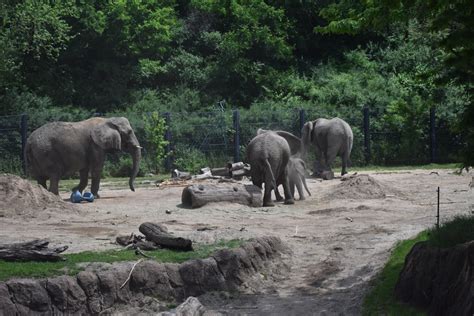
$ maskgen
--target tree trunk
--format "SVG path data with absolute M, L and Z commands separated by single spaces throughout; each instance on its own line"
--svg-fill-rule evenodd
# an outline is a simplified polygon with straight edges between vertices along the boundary
M 33 240 L 33 241 L 8 245 L 0 245 L 0 259 L 7 261 L 59 261 L 65 259 L 58 254 L 65 251 L 69 247 L 65 246 L 53 249 L 49 249 L 48 246 L 49 242 L 45 240 Z
M 175 237 L 168 233 L 166 227 L 162 226 L 163 225 L 148 222 L 144 222 L 139 227 L 139 231 L 144 234 L 147 240 L 152 241 L 157 244 L 164 248 L 179 250 L 188 251 L 192 251 L 193 249 L 191 240 L 180 237 Z
M 211 202 L 229 202 L 247 205 L 254 207 L 262 207 L 262 194 L 261 189 L 254 185 L 232 184 L 226 184 L 222 183 L 218 185 L 208 184 L 190 185 L 183 189 L 182 196 L 182 201 L 183 205 L 194 208 L 197 208 Z

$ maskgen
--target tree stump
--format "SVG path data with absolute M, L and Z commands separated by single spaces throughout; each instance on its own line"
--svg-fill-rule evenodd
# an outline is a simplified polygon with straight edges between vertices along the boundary
M 187 251 L 192 251 L 192 241 L 181 237 L 176 237 L 168 233 L 166 228 L 162 225 L 148 222 L 144 222 L 139 227 L 139 231 L 145 235 L 146 239 L 155 243 L 164 248 Z
M 59 254 L 65 251 L 69 247 L 64 246 L 57 248 L 52 249 L 48 248 L 49 241 L 45 240 L 34 240 L 29 242 L 19 243 L 7 245 L 0 245 L 0 259 L 7 261 L 56 261 L 65 260 Z
M 232 184 L 226 184 L 222 183 L 218 185 L 208 184 L 190 185 L 183 189 L 182 196 L 182 204 L 189 207 L 197 208 L 211 202 L 228 202 L 237 203 L 254 207 L 262 207 L 262 194 L 261 189 L 254 185 Z

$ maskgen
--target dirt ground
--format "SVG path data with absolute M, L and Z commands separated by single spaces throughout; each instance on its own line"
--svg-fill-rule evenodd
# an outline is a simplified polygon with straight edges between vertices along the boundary
M 188 209 L 180 206 L 183 187 L 158 188 L 153 186 L 137 189 L 135 193 L 125 189 L 108 189 L 105 182 L 101 189 L 101 198 L 92 203 L 83 203 L 76 205 L 66 202 L 52 209 L 44 207 L 29 211 L 17 211 L 10 213 L 0 208 L 0 243 L 24 241 L 34 238 L 48 238 L 52 245 L 69 245 L 69 252 L 120 248 L 111 242 L 120 234 L 138 233 L 138 226 L 145 221 L 164 223 L 173 234 L 190 238 L 197 243 L 210 243 L 218 240 L 270 235 L 277 236 L 289 245 L 293 254 L 283 257 L 289 271 L 282 270 L 281 275 L 269 278 L 260 289 L 250 288 L 242 295 L 225 296 L 220 294 L 205 295 L 200 299 L 207 308 L 229 314 L 270 315 L 308 315 L 359 314 L 363 297 L 370 286 L 370 281 L 383 266 L 396 242 L 413 236 L 436 223 L 436 188 L 441 187 L 441 221 L 458 214 L 474 213 L 474 188 L 468 187 L 473 177 L 472 171 L 458 176 L 451 170 L 412 170 L 392 172 L 363 172 L 371 177 L 359 177 L 357 181 L 343 181 L 339 178 L 328 181 L 307 179 L 312 196 L 293 205 L 278 204 L 274 207 L 251 208 L 243 205 L 223 203 L 210 204 L 198 209 Z M 66 201 L 70 193 L 63 192 L 60 196 Z

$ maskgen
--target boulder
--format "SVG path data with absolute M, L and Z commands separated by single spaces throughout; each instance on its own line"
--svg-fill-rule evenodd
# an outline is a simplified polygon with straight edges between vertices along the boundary
M 428 314 L 433 315 L 474 315 L 474 240 L 451 248 L 442 248 L 430 246 L 427 242 L 416 243 L 405 259 L 405 263 L 396 285 L 395 292 L 396 297 L 402 301 L 428 310 Z

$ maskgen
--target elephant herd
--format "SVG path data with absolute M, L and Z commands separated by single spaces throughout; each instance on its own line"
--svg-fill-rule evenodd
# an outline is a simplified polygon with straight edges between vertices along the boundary
M 285 204 L 294 204 L 295 185 L 301 200 L 304 199 L 303 185 L 310 196 L 305 179 L 306 166 L 302 158 L 306 156 L 309 147 L 313 146 L 316 153 L 316 159 L 313 176 L 318 176 L 325 171 L 331 171 L 331 166 L 336 156 L 340 156 L 342 161 L 342 175 L 346 174 L 353 143 L 353 134 L 349 125 L 343 120 L 339 118 L 327 119 L 320 118 L 314 121 L 306 122 L 303 127 L 301 139 L 288 132 L 282 131 L 271 131 L 259 129 L 256 136 L 251 140 L 247 147 L 247 159 L 251 166 L 251 177 L 253 184 L 261 188 L 264 182 L 264 191 L 263 206 L 274 206 L 271 197 L 271 191 L 275 192 L 276 201 L 283 200 L 278 190 L 279 185 L 283 186 Z
M 46 181 L 50 180 L 49 191 L 58 195 L 58 186 L 60 178 L 79 171 L 81 181 L 72 190 L 82 192 L 88 184 L 89 172 L 91 176 L 91 193 L 98 198 L 100 178 L 107 152 L 121 150 L 131 154 L 133 162 L 132 171 L 129 181 L 130 190 L 134 191 L 134 181 L 139 169 L 141 154 L 141 147 L 128 120 L 123 117 L 113 117 L 111 118 L 93 118 L 79 122 L 56 122 L 48 123 L 33 131 L 27 140 L 25 151 L 25 158 L 30 174 L 41 185 L 46 188 Z M 259 129 L 256 135 L 247 146 L 246 155 L 251 168 L 250 174 L 253 184 L 261 188 L 265 183 L 263 206 L 273 206 L 270 193 L 274 190 L 277 201 L 283 200 L 278 190 L 279 185 L 283 186 L 285 204 L 294 204 L 295 185 L 298 191 L 300 199 L 304 199 L 303 185 L 310 196 L 305 180 L 306 166 L 303 159 L 311 146 L 315 149 L 316 159 L 313 175 L 317 176 L 324 171 L 329 171 L 336 156 L 340 156 L 342 161 L 342 175 L 346 174 L 353 142 L 353 134 L 349 125 L 341 118 L 326 119 L 321 118 L 305 123 L 302 129 L 302 138 L 285 131 L 274 131 Z

